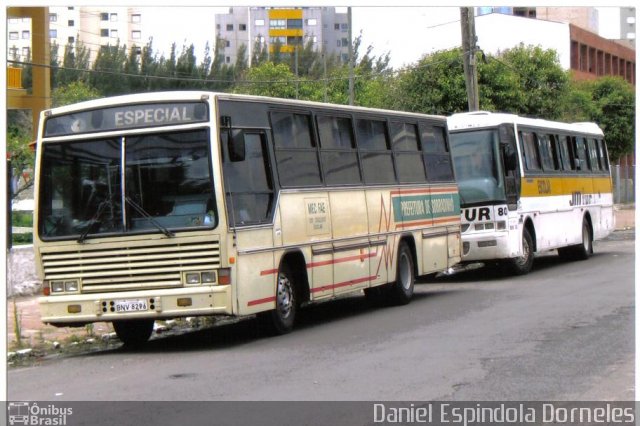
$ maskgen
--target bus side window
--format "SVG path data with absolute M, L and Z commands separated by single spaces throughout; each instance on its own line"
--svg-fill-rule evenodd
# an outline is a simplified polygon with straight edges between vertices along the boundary
M 562 169 L 566 171 L 575 170 L 575 164 L 573 150 L 571 142 L 571 137 L 567 136 L 562 136 L 559 142 L 559 146 L 561 153 L 562 165 L 563 165 Z
M 519 134 L 522 146 L 525 159 L 525 165 L 527 170 L 531 170 L 536 171 L 542 169 L 540 160 L 539 155 L 537 149 L 537 138 L 535 133 L 526 131 L 520 131 Z
M 538 146 L 540 154 L 541 154 L 542 164 L 545 171 L 554 171 L 559 169 L 558 164 L 557 152 L 555 147 L 556 143 L 555 144 L 556 139 L 554 135 L 542 134 L 538 136 Z
M 396 182 L 392 156 L 387 138 L 387 126 L 386 122 L 381 120 L 356 119 L 356 129 L 357 143 L 360 154 L 362 170 L 365 182 L 371 184 L 384 184 Z
M 327 185 L 334 185 L 361 184 L 362 180 L 360 173 L 359 163 L 352 130 L 352 120 L 348 117 L 344 117 L 317 115 L 316 120 L 320 143 L 320 155 L 324 179 Z
M 270 170 L 265 135 L 261 133 L 253 133 L 245 132 L 245 157 L 243 161 L 231 161 L 229 154 L 225 153 L 223 161 L 223 168 L 226 203 L 230 227 L 269 222 L 271 218 L 274 197 L 272 180 Z M 229 132 L 223 129 L 220 136 L 222 152 L 228 150 L 228 142 Z
M 283 187 L 317 186 L 322 184 L 317 150 L 312 136 L 311 115 L 285 112 L 271 112 L 271 119 L 278 176 Z
M 390 127 L 393 150 L 397 168 L 398 179 L 400 183 L 411 183 L 426 182 L 426 177 L 424 163 L 419 149 L 418 138 L 418 130 L 415 124 L 396 122 L 391 121 Z
M 447 142 L 446 131 L 444 127 L 431 125 L 424 123 L 419 124 L 425 166 L 427 170 L 427 178 L 429 182 L 445 182 L 454 180 L 453 171 L 449 147 Z
M 576 169 L 580 171 L 588 171 L 590 168 L 588 160 L 588 155 L 587 146 L 584 137 L 574 137 L 573 139 L 575 151 L 576 165 Z
M 606 148 L 605 141 L 601 139 L 597 140 L 599 151 L 599 158 L 601 159 L 602 169 L 605 170 L 609 170 L 609 163 Z
M 601 159 L 598 154 L 598 150 L 597 141 L 590 137 L 587 141 L 590 160 L 590 162 L 593 171 L 598 171 L 602 168 L 600 163 Z

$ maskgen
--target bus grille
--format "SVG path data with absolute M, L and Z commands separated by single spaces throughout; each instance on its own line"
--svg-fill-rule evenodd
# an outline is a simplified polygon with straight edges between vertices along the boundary
M 43 250 L 42 258 L 45 280 L 81 279 L 83 293 L 171 288 L 182 286 L 181 275 L 183 271 L 208 270 L 220 268 L 220 246 L 218 241 L 196 241 L 167 244 L 167 240 L 127 243 L 126 247 L 104 249 L 90 247 L 64 251 L 60 247 L 54 252 L 48 253 Z

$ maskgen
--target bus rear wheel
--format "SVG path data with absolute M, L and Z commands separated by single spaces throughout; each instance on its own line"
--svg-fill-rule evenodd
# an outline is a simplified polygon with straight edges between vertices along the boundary
M 388 291 L 392 303 L 399 305 L 407 305 L 411 300 L 413 295 L 415 283 L 415 274 L 413 256 L 409 247 L 403 240 L 398 248 L 397 267 L 396 280 L 391 285 Z
M 593 239 L 590 226 L 587 220 L 583 218 L 581 236 L 582 234 L 582 240 L 580 244 L 575 245 L 558 249 L 558 252 L 561 257 L 570 260 L 587 260 L 593 252 Z
M 112 323 L 117 337 L 122 341 L 125 346 L 138 346 L 147 342 L 153 332 L 154 320 L 150 319 L 138 319 L 134 320 L 127 320 L 113 321 Z
M 530 272 L 533 266 L 534 256 L 533 241 L 531 235 L 528 230 L 524 227 L 522 238 L 522 256 L 515 258 L 509 260 L 509 265 L 513 274 L 518 275 L 524 275 Z

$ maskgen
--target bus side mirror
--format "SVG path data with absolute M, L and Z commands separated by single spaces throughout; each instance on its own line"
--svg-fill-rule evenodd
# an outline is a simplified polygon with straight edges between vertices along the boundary
M 517 157 L 516 152 L 514 148 L 511 144 L 503 144 L 502 147 L 504 163 L 505 167 L 507 171 L 515 171 L 517 168 Z
M 228 149 L 230 160 L 233 162 L 237 162 L 244 161 L 246 155 L 245 140 L 243 131 L 239 130 L 232 130 L 228 139 Z

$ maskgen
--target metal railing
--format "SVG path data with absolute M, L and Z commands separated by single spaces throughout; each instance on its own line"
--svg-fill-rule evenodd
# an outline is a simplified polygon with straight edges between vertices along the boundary
M 613 181 L 614 203 L 619 204 L 626 204 L 635 203 L 636 170 L 635 165 L 621 165 L 611 165 L 611 173 Z

